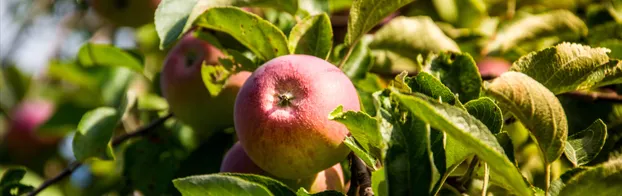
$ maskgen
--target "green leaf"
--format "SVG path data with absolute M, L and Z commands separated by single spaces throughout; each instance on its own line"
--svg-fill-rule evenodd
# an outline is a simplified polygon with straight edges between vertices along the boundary
M 116 109 L 108 107 L 100 107 L 88 112 L 83 116 L 78 125 L 73 141 L 73 152 L 77 160 L 84 161 L 90 158 L 95 157 L 102 158 L 106 160 L 114 158 L 110 141 L 114 130 L 120 118 L 120 115 Z
M 233 37 L 263 60 L 269 60 L 279 56 L 290 54 L 287 44 L 286 36 L 276 27 L 267 21 L 256 15 L 244 11 L 239 8 L 233 7 L 215 7 L 207 10 L 207 11 L 197 18 L 194 24 L 198 26 L 220 31 L 227 33 Z M 222 21 L 234 21 L 236 22 L 226 23 Z
M 427 68 L 431 74 L 437 76 L 443 84 L 445 84 L 453 93 L 457 94 L 460 101 L 464 103 L 479 98 L 481 92 L 482 80 L 475 62 L 473 58 L 467 53 L 457 53 L 443 52 L 431 60 L 431 64 Z
M 414 0 L 359 0 L 353 2 L 349 13 L 347 33 L 345 39 L 345 43 L 347 46 L 351 46 L 355 44 L 360 38 L 370 30 L 384 18 L 394 12 L 398 9 L 413 1 Z
M 612 52 L 608 55 L 612 58 L 618 59 L 622 59 L 622 39 L 618 40 L 609 40 L 599 43 L 598 46 L 610 49 L 611 51 Z
M 332 27 L 328 15 L 324 13 L 319 15 L 311 16 L 305 18 L 296 24 L 291 31 L 289 35 L 289 47 L 290 51 L 296 54 L 308 54 L 323 59 L 327 59 L 333 44 L 333 36 Z
M 621 23 L 613 22 L 610 22 L 590 28 L 590 30 L 587 38 L 587 42 L 591 45 L 598 44 L 606 41 L 621 40 L 622 38 L 622 25 Z
M 492 99 L 486 97 L 482 97 L 468 102 L 464 105 L 468 112 L 470 114 L 479 120 L 487 126 L 490 131 L 494 134 L 498 134 L 501 130 L 503 125 L 503 115 L 500 108 L 496 105 Z
M 588 30 L 587 27 L 582 20 L 569 11 L 565 10 L 555 10 L 536 15 L 528 16 L 521 18 L 514 22 L 502 28 L 496 35 L 493 41 L 488 44 L 485 49 L 485 53 L 494 53 L 499 52 L 503 53 L 515 46 L 521 43 L 544 38 L 548 36 L 558 36 L 563 34 L 582 35 L 586 35 Z
M 344 144 L 353 151 L 355 155 L 363 160 L 364 163 L 369 167 L 375 170 L 376 168 L 376 161 L 371 155 L 358 145 L 353 137 L 346 137 L 344 141 Z
M 371 36 L 364 36 L 362 40 L 357 43 L 352 50 L 352 52 L 346 61 L 340 69 L 352 80 L 362 79 L 366 77 L 366 73 L 370 70 L 374 62 L 374 59 L 370 52 L 370 50 L 368 46 L 371 41 Z M 334 61 L 340 62 L 345 57 L 347 52 L 347 48 L 343 45 L 338 45 L 334 50 L 334 56 L 333 54 Z
M 557 179 L 552 182 L 549 191 L 550 195 L 554 196 L 558 196 L 561 191 L 572 178 L 576 176 L 582 172 L 586 171 L 588 168 L 581 167 L 577 167 L 567 171 L 563 174 Z
M 484 0 L 455 0 L 456 4 L 456 7 L 458 7 L 458 14 L 457 21 L 455 24 L 459 27 L 471 28 L 475 28 L 479 26 L 482 22 L 482 21 L 488 17 L 486 3 Z
M 496 137 L 498 142 L 503 148 L 509 160 L 516 165 L 517 165 L 516 158 L 515 159 L 514 145 L 509 134 L 507 134 L 509 133 L 504 131 L 494 135 Z
M 298 1 L 294 0 L 162 0 L 159 5 L 155 13 L 155 24 L 158 35 L 161 41 L 160 48 L 166 48 L 177 40 L 182 34 L 190 29 L 197 18 L 210 8 L 218 6 L 233 6 L 246 7 L 250 6 L 265 7 L 270 7 L 280 9 L 288 12 L 293 15 L 298 11 Z M 236 21 L 234 20 L 223 20 L 226 21 Z
M 115 47 L 111 45 L 103 44 L 85 43 L 80 49 L 77 56 L 78 62 L 83 66 L 89 67 L 92 66 L 101 66 L 120 67 L 124 67 L 132 70 L 141 74 L 143 70 L 143 60 L 119 48 Z
M 595 192 L 599 195 L 618 195 L 622 190 L 622 173 L 622 159 L 617 158 L 604 163 L 595 167 L 587 169 L 574 177 L 566 183 L 566 186 L 560 191 L 559 195 L 566 195 L 571 196 L 578 195 L 593 195 Z
M 168 109 L 168 103 L 166 99 L 157 95 L 149 93 L 148 94 L 144 94 L 139 96 L 138 99 L 138 104 L 137 106 L 139 110 L 151 110 L 160 111 Z
M 201 68 L 201 73 L 203 82 L 212 97 L 216 97 L 220 92 L 221 91 L 223 86 L 228 78 L 229 74 L 230 73 L 226 71 L 223 66 L 217 65 L 203 65 Z
M 376 195 L 389 195 L 387 187 L 388 185 L 387 180 L 386 182 L 385 168 L 383 167 L 371 173 L 371 180 L 372 186 L 371 184 L 372 189 Z
M 437 78 L 426 72 L 419 72 L 416 76 L 412 77 L 406 77 L 406 73 L 403 72 L 395 78 L 399 81 L 403 81 L 413 92 L 417 92 L 422 93 L 432 98 L 439 99 L 443 102 L 448 103 L 453 105 L 456 100 L 455 96 L 448 87 L 447 87 Z
M 248 174 L 232 173 L 223 173 L 223 175 L 233 176 L 241 178 L 245 180 L 254 182 L 266 187 L 272 194 L 277 195 L 282 195 L 284 196 L 293 195 L 293 191 L 290 189 L 284 184 L 278 181 L 268 177 L 257 175 Z
M 517 72 L 506 72 L 494 80 L 490 83 L 486 83 L 485 88 L 488 94 L 500 102 L 500 107 L 505 111 L 510 112 L 520 120 L 530 132 L 543 154 L 546 163 L 551 163 L 559 158 L 564 149 L 565 142 L 567 137 L 568 125 L 565 113 L 561 104 L 554 94 L 541 84 L 524 74 Z
M 3 186 L 12 183 L 19 183 L 25 175 L 26 173 L 26 169 L 23 167 L 18 167 L 14 168 L 10 168 L 3 172 L 2 177 L 0 180 L 0 186 Z
M 217 174 L 201 175 L 182 178 L 173 180 L 173 183 L 178 190 L 185 196 L 198 195 L 204 195 L 207 193 L 215 195 L 275 195 L 292 196 L 296 194 L 293 191 L 289 189 L 283 184 L 275 180 L 266 177 L 250 174 L 219 173 Z
M 242 196 L 246 195 L 251 196 L 270 196 L 272 195 L 267 188 L 255 183 L 243 180 L 237 177 L 214 174 L 215 175 L 198 176 L 194 176 L 173 180 L 175 187 L 180 191 L 183 196 L 195 196 L 204 195 L 208 193 L 215 195 L 238 195 Z
M 386 149 L 386 145 L 382 139 L 382 136 L 379 130 L 378 120 L 374 118 L 363 112 L 347 111 L 343 112 L 343 106 L 340 105 L 330 113 L 328 119 L 333 120 L 345 125 L 348 129 L 351 134 L 366 152 L 370 152 L 374 157 L 378 158 L 383 157 L 382 154 Z
M 394 115 L 393 120 L 395 128 L 392 132 L 389 147 L 386 153 L 385 164 L 385 169 L 387 174 L 388 192 L 392 195 L 428 195 L 432 186 L 434 185 L 433 178 L 435 173 L 432 156 L 429 139 L 431 129 L 430 126 L 416 116 L 408 113 L 406 117 L 403 113 L 401 116 Z
M 563 43 L 537 52 L 533 52 L 521 58 L 514 62 L 510 70 L 524 73 L 542 84 L 549 89 L 555 94 L 559 94 L 575 90 L 581 90 L 603 85 L 599 83 L 608 78 L 622 75 L 622 65 L 616 61 L 611 63 L 607 54 L 609 50 L 605 48 L 593 48 L 583 45 L 568 43 Z
M 561 104 L 554 94 L 541 84 L 524 74 L 517 72 L 506 72 L 485 86 L 487 93 L 499 101 L 503 110 L 511 112 L 515 116 L 525 125 L 538 144 L 544 156 L 545 163 L 551 163 L 559 158 L 564 149 L 565 144 L 568 132 L 568 124 L 564 110 Z
M 446 36 L 430 18 L 426 16 L 412 17 L 405 17 L 401 16 L 393 19 L 374 34 L 374 38 L 369 47 L 374 51 L 381 50 L 389 51 L 402 57 L 407 58 L 417 63 L 417 56 L 420 54 L 426 54 L 430 52 L 437 53 L 443 51 L 459 52 L 461 50 L 453 40 Z
M 238 66 L 233 70 L 237 71 L 241 71 L 243 70 L 252 72 L 258 68 L 258 65 L 257 65 L 250 59 L 242 53 L 239 52 L 239 51 L 227 49 L 227 51 L 226 49 L 228 55 L 231 56 L 232 64 Z
M 607 136 L 607 125 L 601 120 L 599 119 L 596 121 L 586 129 L 582 131 L 569 136 L 567 141 L 565 147 L 564 151 L 566 156 L 575 166 L 579 166 L 584 165 L 588 163 L 597 156 L 603 147 L 605 143 Z
M 23 195 L 30 192 L 34 190 L 34 187 L 29 185 L 22 184 L 17 182 L 12 182 L 14 183 L 11 183 L 0 186 L 0 195 L 7 196 L 18 196 Z
M 512 162 L 508 160 L 503 149 L 499 144 L 494 136 L 483 123 L 473 117 L 463 110 L 447 104 L 438 103 L 437 101 L 431 100 L 425 96 L 417 93 L 411 96 L 402 94 L 392 89 L 392 96 L 408 109 L 412 114 L 416 115 L 433 128 L 444 131 L 450 137 L 461 143 L 463 147 L 472 151 L 479 157 L 491 166 L 491 170 L 497 174 L 500 181 L 515 193 L 519 195 L 530 195 L 531 191 L 524 182 L 522 177 Z
M 155 24 L 157 33 L 160 39 L 160 49 L 163 49 L 174 43 L 186 29 L 184 29 L 189 17 L 189 15 L 199 0 L 161 0 L 157 9 L 155 13 Z

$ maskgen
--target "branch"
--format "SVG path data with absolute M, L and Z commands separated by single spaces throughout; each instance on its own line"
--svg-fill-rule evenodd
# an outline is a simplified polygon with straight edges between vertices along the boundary
M 363 196 L 373 196 L 374 193 L 371 187 L 371 176 L 370 172 L 367 167 L 362 160 L 352 153 L 349 155 L 351 166 L 351 176 L 352 174 L 350 188 L 348 191 L 348 196 L 353 196 L 357 195 L 357 189 L 358 191 L 358 195 Z
M 164 123 L 165 121 L 173 116 L 171 113 L 165 116 L 158 119 L 136 131 L 124 134 L 113 139 L 111 143 L 114 148 L 119 145 L 128 139 L 148 134 L 153 130 Z M 42 191 L 49 186 L 55 183 L 72 174 L 77 168 L 83 164 L 82 162 L 78 161 L 74 161 L 60 173 L 56 176 L 48 180 L 43 183 L 36 189 L 28 194 L 28 196 L 32 196 L 36 195 Z
M 594 102 L 601 101 L 617 103 L 622 103 L 622 95 L 618 95 L 616 92 L 593 92 L 573 91 L 575 92 L 571 92 L 565 93 L 565 95 L 578 99 L 590 102 Z

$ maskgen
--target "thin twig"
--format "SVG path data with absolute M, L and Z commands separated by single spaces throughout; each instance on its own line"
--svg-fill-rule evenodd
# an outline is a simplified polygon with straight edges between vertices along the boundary
M 74 161 L 60 173 L 56 176 L 55 177 L 48 180 L 47 180 L 43 183 L 36 189 L 29 193 L 28 196 L 33 196 L 39 193 L 49 186 L 55 183 L 72 174 L 78 167 L 82 165 L 82 163 L 78 161 Z
M 571 92 L 565 93 L 565 95 L 582 100 L 592 102 L 602 101 L 609 102 L 618 103 L 622 103 L 622 95 L 620 95 L 615 92 L 588 92 L 578 91 L 575 91 Z
M 490 177 L 489 168 L 488 164 L 484 162 L 484 178 L 482 186 L 482 196 L 486 196 L 487 195 L 487 191 Z
M 167 120 L 173 116 L 172 114 L 168 114 L 168 115 L 158 119 L 150 124 L 136 131 L 121 135 L 117 137 L 112 140 L 112 146 L 116 146 L 129 139 L 135 137 L 144 135 L 148 133 L 153 129 L 164 123 Z
M 438 195 L 438 194 L 442 188 L 446 183 L 445 182 L 451 173 L 453 173 L 454 170 L 459 167 L 464 160 L 456 164 L 455 164 L 448 169 L 443 175 L 440 181 L 438 182 L 437 183 L 433 189 L 432 194 L 430 194 L 435 196 Z
M 351 164 L 351 172 L 352 176 L 351 180 L 350 189 L 347 194 L 351 196 L 355 196 L 358 189 L 358 195 L 363 196 L 373 196 L 374 193 L 371 187 L 371 176 L 370 172 L 367 167 L 362 160 L 352 153 L 349 156 Z
M 157 127 L 164 123 L 165 121 L 173 116 L 172 114 L 169 114 L 160 118 L 146 126 L 136 131 L 125 134 L 117 137 L 112 140 L 112 146 L 115 147 L 127 140 L 131 138 L 141 136 L 149 133 Z M 56 176 L 48 180 L 43 183 L 36 189 L 28 194 L 28 196 L 32 196 L 36 195 L 42 191 L 49 186 L 55 183 L 72 174 L 78 167 L 82 165 L 82 162 L 78 161 L 74 161 L 66 168 L 60 173 Z
M 356 41 L 352 43 L 352 44 L 348 49 L 348 51 L 340 63 L 338 67 L 341 69 L 342 69 L 344 65 L 347 61 L 353 52 L 354 49 L 356 45 L 360 39 L 357 39 Z

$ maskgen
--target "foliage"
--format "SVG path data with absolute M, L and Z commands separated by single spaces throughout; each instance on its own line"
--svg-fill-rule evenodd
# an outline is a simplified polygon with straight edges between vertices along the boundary
M 311 55 L 325 60 L 340 68 L 356 88 L 361 104 L 361 111 L 345 111 L 341 106 L 326 114 L 326 118 L 347 128 L 350 133 L 343 142 L 369 169 L 362 171 L 352 170 L 348 159 L 342 162 L 346 183 L 354 184 L 360 172 L 370 175 L 368 186 L 377 195 L 543 195 L 617 195 L 622 187 L 622 44 L 621 2 L 617 1 L 573 1 L 554 3 L 547 1 L 413 0 L 162 0 L 155 13 L 154 22 L 138 29 L 138 48 L 122 48 L 114 44 L 89 42 L 82 45 L 70 59 L 52 59 L 40 78 L 24 73 L 14 65 L 3 65 L 0 81 L 0 118 L 1 133 L 6 135 L 0 143 L 1 195 L 20 195 L 34 190 L 40 183 L 27 183 L 24 176 L 34 173 L 44 174 L 49 179 L 49 169 L 60 174 L 60 168 L 73 162 L 83 164 L 69 174 L 68 181 L 57 181 L 65 195 L 131 194 L 135 191 L 149 195 L 344 195 L 349 190 L 326 190 L 310 192 L 309 188 L 292 187 L 291 182 L 268 174 L 219 173 L 224 154 L 237 141 L 234 127 L 217 131 L 206 137 L 176 117 L 161 119 L 169 114 L 169 104 L 160 90 L 160 70 L 168 51 L 182 36 L 190 34 L 218 48 L 224 54 L 215 61 L 219 65 L 203 64 L 198 71 L 199 91 L 208 90 L 215 98 L 231 76 L 240 71 L 253 71 L 266 62 L 280 56 L 295 54 Z M 12 118 L 17 104 L 43 98 L 54 103 L 54 114 L 26 135 L 10 136 L 16 126 Z M 509 70 L 495 78 L 481 78 L 478 62 L 491 56 L 511 63 Z M 150 122 L 164 120 L 161 126 L 149 126 Z M 187 61 L 201 54 L 190 54 Z

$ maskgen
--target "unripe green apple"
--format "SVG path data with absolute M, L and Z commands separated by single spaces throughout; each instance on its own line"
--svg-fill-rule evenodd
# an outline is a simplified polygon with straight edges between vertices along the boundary
M 262 65 L 251 75 L 238 94 L 235 105 L 235 128 L 240 142 L 252 160 L 262 169 L 278 177 L 288 179 L 295 179 L 309 177 L 344 160 L 350 151 L 342 141 L 350 132 L 344 125 L 328 119 L 329 113 L 341 104 L 345 110 L 360 111 L 359 99 L 355 88 L 349 79 L 340 69 L 324 60 L 313 56 L 305 55 L 286 55 L 271 60 Z
M 160 84 L 162 92 L 168 103 L 170 111 L 181 121 L 191 126 L 200 134 L 209 134 L 215 131 L 233 127 L 233 110 L 237 93 L 251 73 L 246 71 L 237 73 L 229 77 L 218 96 L 213 97 L 205 86 L 201 74 L 201 68 L 204 61 L 208 65 L 213 65 L 218 64 L 218 58 L 223 55 L 218 49 L 206 42 L 192 36 L 192 33 L 183 37 L 179 42 L 168 54 L 160 77 Z
M 89 0 L 92 7 L 99 15 L 108 20 L 112 23 L 121 26 L 138 27 L 154 21 L 154 14 L 161 0 Z
M 293 180 L 289 180 L 279 179 L 264 171 L 255 164 L 248 156 L 239 142 L 237 142 L 226 154 L 223 160 L 220 168 L 220 172 L 245 173 L 262 175 L 275 178 L 281 181 L 296 191 L 301 187 L 303 187 L 311 193 L 315 193 L 329 190 L 333 190 L 343 192 L 344 190 L 344 180 L 343 173 L 340 163 L 320 172 L 316 175 L 309 178 Z

